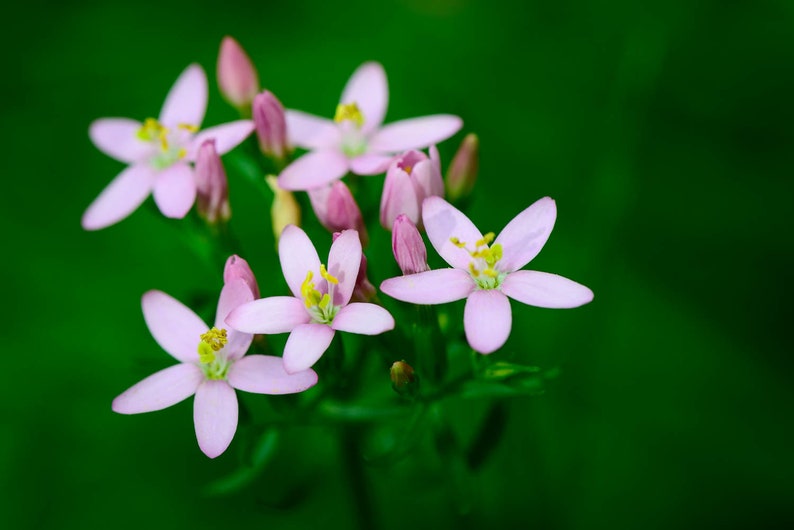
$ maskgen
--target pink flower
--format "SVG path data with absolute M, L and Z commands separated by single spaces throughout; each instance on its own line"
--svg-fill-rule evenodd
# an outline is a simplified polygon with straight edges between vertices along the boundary
M 228 182 L 225 170 L 215 147 L 216 139 L 209 139 L 202 143 L 197 154 L 194 173 L 197 191 L 197 209 L 199 214 L 211 224 L 221 221 L 226 222 L 231 216 L 231 212 L 228 197 Z
M 589 288 L 558 275 L 535 271 L 519 270 L 538 254 L 548 239 L 556 219 L 556 204 L 548 197 L 539 200 L 520 213 L 506 226 L 495 240 L 493 232 L 483 235 L 464 214 L 439 197 L 429 197 L 423 203 L 423 217 L 426 230 L 432 245 L 445 261 L 453 267 L 388 279 L 381 284 L 381 290 L 396 299 L 417 304 L 440 304 L 467 298 L 464 314 L 464 327 L 467 340 L 473 349 L 484 354 L 492 353 L 505 343 L 511 330 L 512 317 L 508 297 L 529 305 L 548 308 L 574 308 L 589 302 L 594 298 Z
M 287 142 L 287 136 L 285 111 L 281 103 L 275 95 L 266 90 L 254 97 L 252 111 L 260 149 L 265 155 L 281 161 L 288 155 L 291 149 Z
M 404 276 L 428 271 L 429 267 L 427 263 L 427 250 L 421 235 L 413 222 L 404 214 L 399 214 L 394 222 L 392 233 L 392 248 L 395 259 Z
M 317 383 L 317 374 L 310 369 L 293 374 L 286 374 L 280 357 L 257 355 L 244 356 L 252 341 L 253 335 L 224 329 L 224 319 L 232 309 L 243 303 L 253 301 L 253 294 L 244 279 L 235 278 L 223 287 L 218 303 L 215 326 L 210 328 L 192 311 L 175 299 L 160 291 L 148 291 L 142 299 L 144 317 L 151 333 L 160 346 L 181 363 L 155 373 L 128 389 L 113 401 L 112 410 L 124 414 L 133 414 L 160 410 L 180 402 L 195 394 L 194 405 L 194 425 L 199 448 L 210 458 L 215 458 L 227 449 L 236 431 L 238 420 L 238 403 L 234 389 L 263 394 L 284 394 L 302 392 Z
M 205 140 L 215 139 L 218 154 L 224 154 L 242 142 L 253 131 L 253 121 L 242 119 L 198 132 L 205 113 L 207 102 L 207 78 L 200 65 L 190 65 L 180 76 L 168 94 L 158 119 L 148 118 L 142 123 L 126 118 L 105 118 L 94 121 L 90 126 L 89 135 L 93 143 L 106 154 L 129 165 L 102 192 L 89 207 L 82 218 L 82 227 L 88 230 L 97 230 L 116 223 L 130 214 L 152 193 L 159 209 L 166 217 L 181 218 L 187 214 L 196 199 L 196 183 L 190 163 L 195 161 L 200 146 Z
M 330 345 L 336 330 L 372 336 L 393 329 L 395 320 L 386 309 L 371 303 L 349 303 L 355 287 L 361 261 L 361 244 L 356 230 L 346 230 L 332 243 L 328 259 L 328 268 L 321 264 L 317 252 L 305 232 L 293 224 L 285 228 L 279 240 L 279 253 L 282 271 L 293 296 L 278 296 L 261 299 L 242 305 L 229 314 L 226 323 L 234 329 L 248 333 L 276 334 L 290 332 L 283 354 L 284 367 L 288 373 L 295 373 L 313 366 Z
M 388 168 L 381 200 L 380 213 L 380 223 L 385 228 L 390 231 L 398 215 L 404 214 L 415 224 L 421 224 L 421 208 L 424 198 L 431 196 L 444 196 L 444 184 L 441 174 L 439 153 L 434 145 L 429 148 L 430 157 L 419 151 L 411 150 L 392 160 Z
M 341 178 L 349 171 L 361 175 L 374 175 L 384 172 L 394 153 L 423 148 L 449 138 L 462 127 L 462 120 L 454 115 L 435 115 L 403 120 L 382 126 L 388 102 L 388 90 L 385 72 L 379 63 L 369 62 L 360 66 L 354 73 L 345 87 L 333 121 L 328 119 L 293 110 L 287 110 L 287 127 L 290 144 L 312 151 L 303 156 L 284 169 L 279 178 L 281 187 L 292 190 L 308 190 Z
M 308 191 L 308 193 L 312 207 L 318 219 L 323 226 L 332 233 L 350 229 L 357 230 L 363 246 L 368 245 L 368 236 L 361 211 L 347 185 L 340 181 L 334 182 Z

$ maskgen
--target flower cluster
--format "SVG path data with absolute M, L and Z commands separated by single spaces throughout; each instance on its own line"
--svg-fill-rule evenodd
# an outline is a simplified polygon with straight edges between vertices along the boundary
M 479 140 L 473 133 L 465 137 L 444 178 L 437 144 L 456 134 L 464 125 L 458 116 L 440 114 L 383 124 L 389 102 L 385 69 L 375 61 L 361 64 L 344 87 L 338 106 L 326 118 L 286 109 L 273 93 L 263 89 L 252 61 L 236 41 L 228 37 L 222 41 L 217 68 L 218 84 L 225 99 L 240 112 L 242 119 L 201 130 L 208 97 L 206 74 L 200 66 L 191 65 L 181 74 L 169 92 L 159 116 L 138 121 L 122 118 L 99 119 L 90 126 L 89 137 L 102 152 L 128 165 L 88 207 L 81 222 L 86 230 L 104 229 L 128 216 L 152 194 L 157 208 L 168 218 L 185 218 L 193 207 L 212 235 L 228 233 L 231 216 L 227 174 L 221 157 L 257 133 L 248 143 L 262 154 L 250 163 L 261 171 L 254 179 L 272 198 L 272 228 L 278 239 L 278 256 L 289 295 L 262 296 L 254 274 L 247 262 L 236 254 L 227 259 L 215 318 L 211 326 L 177 300 L 161 291 L 148 291 L 142 298 L 143 317 L 155 341 L 180 363 L 141 380 L 112 401 L 113 411 L 129 414 L 160 410 L 194 396 L 194 425 L 199 448 L 212 459 L 227 450 L 239 425 L 236 390 L 269 395 L 300 393 L 316 385 L 324 365 L 317 363 L 331 348 L 338 331 L 373 337 L 407 325 L 432 328 L 434 334 L 443 333 L 436 318 L 412 323 L 391 313 L 409 314 L 393 301 L 386 310 L 367 274 L 368 229 L 374 229 L 356 199 L 357 176 L 384 175 L 378 221 L 391 235 L 393 256 L 403 275 L 382 280 L 379 291 L 398 301 L 423 306 L 466 300 L 463 321 L 466 341 L 473 351 L 489 355 L 506 345 L 512 326 L 510 299 L 542 308 L 573 308 L 592 301 L 591 289 L 559 275 L 521 269 L 538 255 L 550 235 L 557 216 L 556 203 L 546 196 L 519 213 L 499 234 L 483 233 L 452 203 L 470 195 L 477 175 Z M 405 342 L 387 335 L 377 346 L 391 356 L 391 378 L 394 389 L 407 400 L 417 397 L 419 378 L 427 375 L 403 359 L 446 354 L 430 350 L 407 352 Z M 305 190 L 319 224 L 333 234 L 327 260 L 321 260 L 312 240 L 301 227 L 300 202 L 292 193 Z M 273 345 L 254 336 L 289 333 L 281 356 L 266 354 Z M 422 231 L 449 268 L 430 269 Z

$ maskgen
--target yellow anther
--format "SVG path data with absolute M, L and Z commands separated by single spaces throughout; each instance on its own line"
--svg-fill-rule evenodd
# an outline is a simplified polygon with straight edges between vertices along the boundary
M 498 277 L 498 272 L 491 268 L 487 268 L 482 271 L 482 273 L 489 277 L 494 278 Z
M 411 166 L 404 166 L 403 168 L 404 172 L 408 174 L 409 175 L 411 174 L 413 167 Z
M 340 123 L 347 120 L 353 121 L 360 128 L 364 122 L 364 117 L 356 103 L 355 102 L 347 104 L 340 103 L 337 107 L 334 119 L 335 122 Z
M 479 272 L 476 268 L 473 262 L 470 262 L 469 265 L 469 269 L 471 274 L 475 277 L 479 276 Z
M 227 329 L 219 329 L 214 327 L 200 336 L 201 342 L 210 346 L 213 351 L 218 351 L 224 347 L 228 342 L 227 333 Z
M 495 236 L 496 235 L 492 232 L 488 232 L 490 233 L 485 234 L 482 239 L 478 240 L 475 244 L 476 247 L 485 246 L 483 245 L 488 245 L 494 240 Z
M 500 261 L 503 256 L 503 249 L 501 244 L 495 244 L 494 246 L 490 248 L 494 261 L 495 262 Z
M 317 305 L 322 309 L 324 309 L 329 305 L 330 301 L 330 295 L 326 292 L 322 297 Z
M 195 133 L 199 130 L 199 127 L 195 125 L 185 123 L 181 123 L 176 126 L 180 129 L 187 130 L 188 132 Z
M 327 270 L 324 264 L 321 264 L 320 269 L 320 275 L 330 283 L 334 284 L 338 284 L 338 279 L 330 274 Z
M 144 141 L 152 141 L 156 139 L 161 139 L 163 135 L 167 134 L 167 129 L 154 118 L 147 118 L 144 122 L 142 126 L 137 132 L 137 137 Z
M 183 147 L 184 148 L 180 148 L 178 152 L 178 156 L 180 159 L 185 157 L 187 154 L 187 149 Z
M 460 248 L 464 248 L 466 244 L 466 243 L 459 240 L 459 238 L 455 237 L 450 237 L 450 242 L 454 245 Z

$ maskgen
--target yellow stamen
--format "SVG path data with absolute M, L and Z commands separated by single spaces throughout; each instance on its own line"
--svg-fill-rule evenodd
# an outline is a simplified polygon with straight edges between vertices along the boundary
M 403 168 L 404 172 L 410 175 L 413 168 L 412 166 L 404 166 Z
M 491 268 L 487 268 L 482 271 L 482 273 L 492 278 L 494 278 L 498 277 L 498 272 Z
M 180 148 L 178 152 L 178 156 L 180 159 L 185 157 L 187 154 L 187 149 L 183 147 L 184 148 Z
M 322 309 L 324 309 L 329 305 L 330 301 L 330 295 L 327 293 L 325 293 L 317 305 Z
M 187 130 L 188 132 L 195 133 L 199 130 L 198 126 L 185 123 L 181 123 L 176 126 L 180 129 Z
M 459 240 L 459 238 L 455 237 L 450 237 L 450 242 L 454 245 L 460 248 L 464 248 L 466 244 L 466 243 Z
M 496 235 L 492 232 L 488 232 L 490 233 L 485 234 L 482 239 L 478 240 L 475 244 L 476 247 L 485 246 L 483 245 L 488 245 L 494 240 L 495 236 Z
M 364 122 L 364 118 L 359 108 L 355 102 L 352 103 L 346 104 L 340 103 L 337 107 L 334 119 L 335 122 L 340 123 L 347 120 L 353 121 L 360 128 Z
M 469 265 L 469 269 L 471 274 L 475 277 L 479 276 L 479 272 L 476 268 L 473 262 L 470 262 Z
M 327 270 L 324 264 L 321 264 L 320 268 L 320 272 L 321 276 L 329 282 L 333 284 L 338 284 L 338 279 L 330 274 Z
M 215 353 L 223 348 L 228 342 L 227 333 L 227 329 L 220 329 L 213 327 L 207 332 L 201 335 L 198 347 L 198 351 L 201 363 L 206 364 L 212 363 L 215 359 Z

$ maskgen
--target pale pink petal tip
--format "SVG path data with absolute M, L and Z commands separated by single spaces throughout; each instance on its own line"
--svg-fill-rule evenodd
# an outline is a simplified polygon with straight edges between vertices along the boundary
M 160 115 L 160 122 L 167 127 L 176 129 L 180 124 L 200 127 L 203 120 L 207 105 L 208 93 L 207 80 L 203 69 L 198 64 L 193 64 L 187 67 L 177 80 L 169 92 L 163 105 Z
M 468 297 L 464 312 L 464 328 L 467 340 L 472 349 L 483 354 L 490 354 L 502 347 L 509 336 L 512 323 L 512 315 L 508 298 L 498 290 L 476 290 Z
M 238 401 L 234 390 L 226 381 L 214 380 L 206 380 L 197 389 L 194 401 L 194 426 L 199 447 L 204 454 L 210 458 L 215 458 L 224 452 L 230 444 L 235 434 L 238 422 Z
M 181 363 L 155 373 L 144 379 L 117 397 L 112 404 L 112 411 L 123 414 L 136 414 L 161 410 L 183 401 L 195 393 L 198 387 L 204 379 L 204 374 L 197 365 L 190 363 Z
M 552 308 L 575 308 L 592 301 L 594 296 L 592 291 L 587 287 L 567 278 L 554 274 L 536 271 L 525 271 L 521 270 L 507 275 L 501 287 L 502 291 L 508 296 L 520 302 L 537 307 Z
M 356 69 L 344 88 L 340 102 L 346 104 L 356 103 L 364 118 L 362 129 L 364 133 L 374 131 L 382 124 L 388 105 L 388 86 L 385 71 L 381 64 L 373 61 L 364 63 Z
M 285 370 L 282 358 L 273 356 L 253 355 L 248 355 L 236 362 L 229 371 L 228 381 L 234 388 L 248 392 L 273 395 L 289 394 L 302 392 L 314 386 L 318 380 L 317 374 L 310 369 L 290 374 Z
M 368 303 L 352 303 L 342 308 L 332 322 L 332 328 L 336 330 L 359 334 L 370 335 L 376 335 L 394 329 L 395 323 L 394 319 L 390 313 L 384 308 L 374 304 Z
M 427 271 L 388 279 L 382 282 L 380 290 L 395 299 L 411 303 L 428 305 L 446 303 L 462 299 L 468 296 L 475 289 L 475 284 L 468 272 L 463 270 L 447 268 Z
M 166 217 L 180 219 L 185 217 L 196 200 L 197 188 L 192 168 L 184 163 L 177 163 L 159 173 L 155 181 L 153 194 L 155 202 L 160 210 Z
M 227 36 L 222 41 L 218 58 L 217 75 L 220 91 L 231 104 L 237 107 L 248 107 L 259 90 L 258 74 L 249 57 L 239 43 L 233 37 Z
M 341 178 L 348 172 L 349 166 L 348 159 L 340 152 L 329 150 L 325 151 L 321 150 L 308 153 L 293 162 L 283 170 L 279 176 L 278 185 L 283 189 L 293 191 L 303 191 L 317 188 Z
M 197 346 L 200 340 L 200 335 L 206 332 L 208 327 L 194 312 L 178 301 L 164 292 L 153 290 L 144 294 L 142 298 L 142 308 L 145 321 L 155 340 L 164 350 L 177 359 L 183 362 L 198 362 Z
M 125 218 L 138 208 L 146 199 L 151 192 L 155 177 L 155 172 L 147 165 L 132 165 L 125 169 L 110 183 L 90 205 L 81 219 L 81 225 L 86 230 L 98 230 L 114 224 Z
M 500 271 L 508 272 L 516 271 L 534 259 L 542 249 L 549 237 L 554 226 L 557 213 L 555 200 L 545 196 L 534 203 L 521 212 L 509 222 L 497 237 L 493 244 L 501 244 L 503 251 L 503 256 L 499 264 Z
M 293 374 L 311 368 L 329 347 L 335 333 L 333 329 L 327 325 L 321 324 L 308 323 L 296 327 L 290 335 L 285 346 L 283 356 L 284 368 L 288 373 Z

